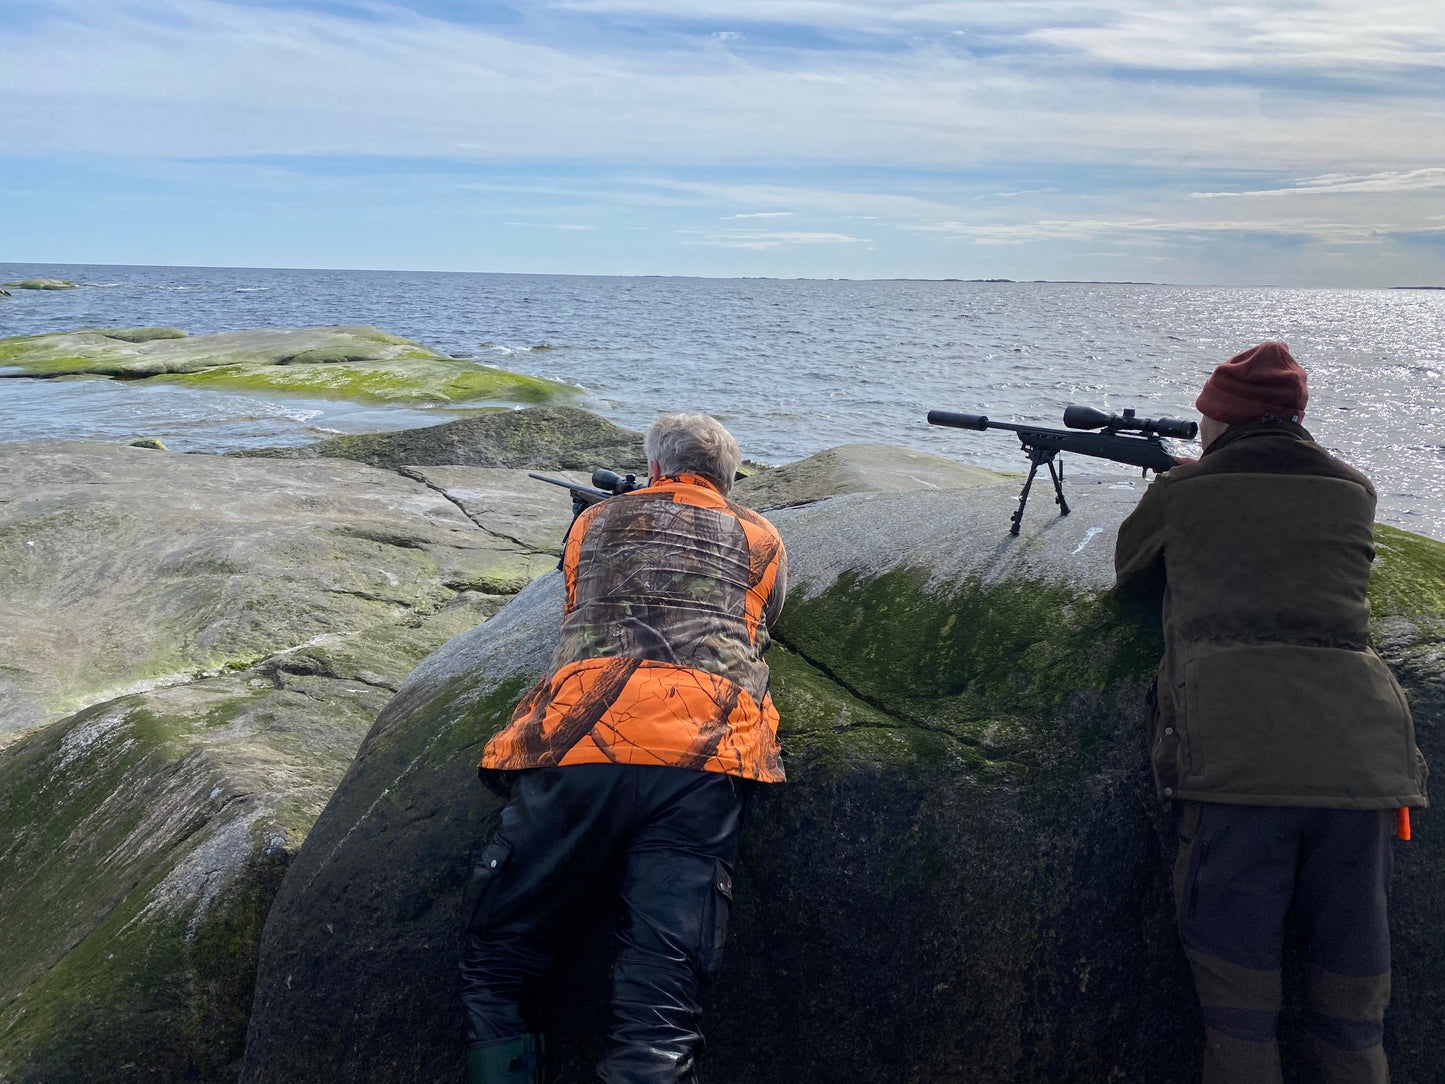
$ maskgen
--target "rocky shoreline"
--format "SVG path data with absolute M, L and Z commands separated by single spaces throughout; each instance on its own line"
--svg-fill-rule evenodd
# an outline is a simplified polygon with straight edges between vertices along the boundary
M 477 751 L 548 657 L 560 607 L 555 561 L 571 511 L 566 493 L 525 475 L 638 465 L 641 437 L 569 406 L 547 406 L 258 456 L 180 455 L 157 449 L 70 443 L 0 444 L 0 924 L 0 1081 L 447 1081 L 461 1078 L 453 976 L 457 912 L 470 854 L 494 805 L 472 775 Z M 1006 534 L 1017 481 L 937 457 L 883 446 L 846 446 L 739 482 L 736 496 L 775 518 L 790 548 L 794 586 L 771 659 L 790 784 L 761 794 L 745 844 L 732 942 L 710 1005 L 708 1079 L 739 1084 L 839 1080 L 1187 1081 L 1197 1063 L 1197 1018 L 1167 899 L 1170 821 L 1153 797 L 1142 747 L 1142 694 L 1158 652 L 1157 634 L 1110 591 L 1112 534 L 1139 488 L 1072 477 L 1073 516 L 1029 515 L 1017 540 Z M 1445 848 L 1424 814 L 1414 843 L 1397 848 L 1395 996 L 1387 1038 L 1397 1081 L 1429 1081 L 1445 1056 Z M 1373 595 L 1376 638 L 1410 696 L 1423 749 L 1438 761 L 1445 703 L 1445 545 L 1382 526 Z M 558 980 L 552 1009 L 555 1080 L 588 1080 L 599 1028 L 594 1004 L 572 995 L 601 985 L 606 947 L 593 941 Z

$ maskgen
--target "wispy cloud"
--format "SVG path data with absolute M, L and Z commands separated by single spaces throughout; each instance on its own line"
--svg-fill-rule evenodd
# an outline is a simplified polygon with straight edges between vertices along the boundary
M 1198 237 L 1223 234 L 1260 235 L 1306 238 L 1329 244 L 1362 244 L 1401 234 L 1422 232 L 1421 226 L 1403 227 L 1386 223 L 1354 224 L 1322 219 L 1297 218 L 1212 220 L 1190 219 L 1168 220 L 1141 218 L 1080 218 L 985 224 L 957 222 L 944 222 L 904 225 L 903 230 L 942 233 L 981 244 L 1012 245 L 1054 241 L 1089 241 L 1107 238 L 1126 242 L 1129 238 Z
M 838 233 L 820 232 L 789 232 L 735 229 L 720 231 L 698 238 L 684 240 L 684 244 L 743 249 L 760 250 L 774 249 L 788 246 L 846 244 L 863 243 L 864 239 Z
M 1361 175 L 1339 174 L 1328 174 L 1306 179 L 1281 187 L 1240 191 L 1195 192 L 1190 195 L 1196 198 L 1221 198 L 1251 196 L 1295 196 L 1344 193 L 1396 193 L 1445 188 L 1445 167 L 1429 167 L 1408 171 L 1388 171 Z

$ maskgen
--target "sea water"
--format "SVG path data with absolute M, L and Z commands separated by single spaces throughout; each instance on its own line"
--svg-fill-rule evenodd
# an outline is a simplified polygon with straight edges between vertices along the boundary
M 1307 426 L 1321 443 L 1371 476 L 1379 491 L 1381 520 L 1445 540 L 1445 435 L 1445 291 L 1313 290 L 1087 283 L 888 280 L 864 281 L 561 276 L 405 272 L 0 264 L 0 280 L 49 277 L 85 284 L 69 291 L 14 291 L 0 302 L 0 336 L 100 327 L 173 326 L 198 334 L 266 327 L 369 323 L 447 354 L 577 384 L 584 404 L 622 425 L 642 430 L 662 410 L 699 410 L 717 415 L 737 435 L 749 459 L 780 464 L 850 441 L 901 445 L 1003 470 L 1028 469 L 1011 434 L 930 428 L 925 413 L 938 408 L 1057 426 L 1068 403 L 1192 418 L 1198 387 L 1216 363 L 1266 338 L 1285 340 L 1311 374 Z M 0 440 L 161 438 L 175 450 L 219 451 L 308 442 L 335 433 L 396 429 L 447 421 L 460 411 L 352 404 L 300 396 L 202 391 L 154 381 L 0 379 Z M 1137 475 L 1128 468 L 1072 455 L 1069 473 Z

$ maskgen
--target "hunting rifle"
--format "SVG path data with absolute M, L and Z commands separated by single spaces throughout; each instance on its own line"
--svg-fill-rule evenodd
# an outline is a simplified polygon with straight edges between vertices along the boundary
M 634 474 L 623 475 L 605 468 L 596 468 L 591 475 L 592 487 L 530 472 L 529 477 L 566 488 L 571 492 L 574 518 L 586 508 L 606 498 L 644 488 L 647 484 L 647 480 L 638 480 Z
M 1020 495 L 1018 507 L 1012 514 L 1010 534 L 1017 535 L 1034 477 L 1040 465 L 1046 465 L 1052 478 L 1061 515 L 1071 513 L 1062 491 L 1063 465 L 1061 460 L 1056 471 L 1054 460 L 1059 451 L 1068 451 L 1131 465 L 1161 473 L 1178 464 L 1159 438 L 1194 439 L 1199 428 L 1195 422 L 1171 418 L 1139 419 L 1131 408 L 1115 416 L 1089 406 L 1069 405 L 1062 416 L 1067 430 L 1003 422 L 992 422 L 985 416 L 934 410 L 927 414 L 929 424 L 976 430 L 1003 429 L 1015 432 L 1032 465 Z M 1100 432 L 1078 432 L 1082 430 L 1104 430 Z

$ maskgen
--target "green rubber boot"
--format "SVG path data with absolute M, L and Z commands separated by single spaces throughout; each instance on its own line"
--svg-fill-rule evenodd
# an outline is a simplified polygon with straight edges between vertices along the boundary
M 544 1044 L 541 1034 L 525 1034 L 470 1047 L 468 1053 L 468 1084 L 542 1084 Z

